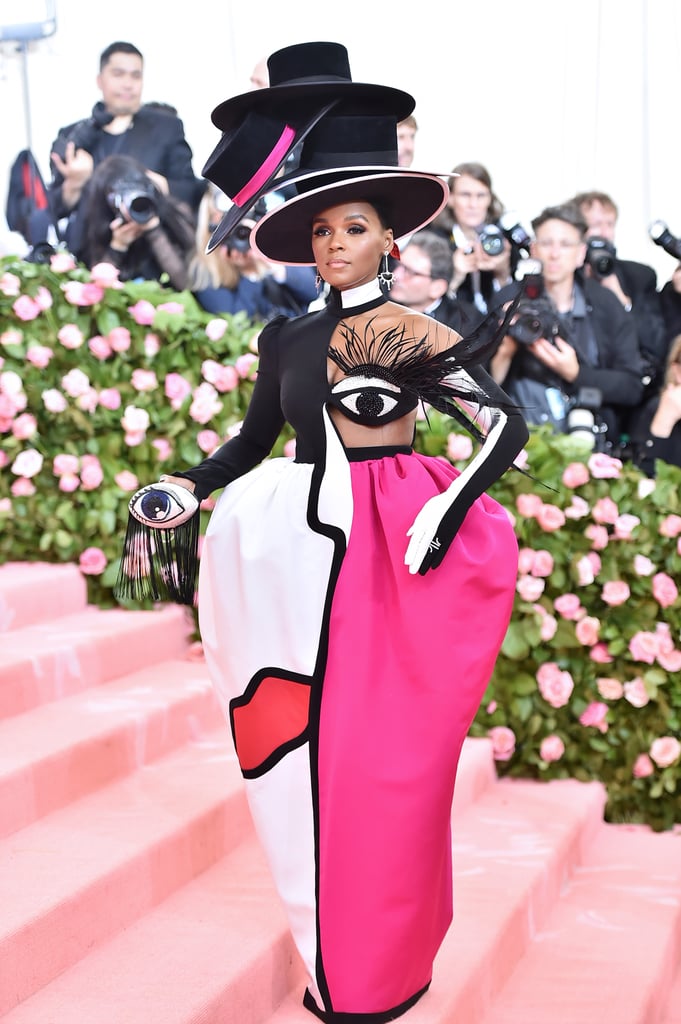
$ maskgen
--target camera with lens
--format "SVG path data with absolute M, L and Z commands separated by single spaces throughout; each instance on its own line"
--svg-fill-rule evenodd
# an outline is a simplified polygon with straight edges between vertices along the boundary
M 503 252 L 504 246 L 504 236 L 500 228 L 493 224 L 485 224 L 478 232 L 480 245 L 485 253 L 490 256 L 498 256 Z
M 517 252 L 519 256 L 526 259 L 530 256 L 531 237 L 522 224 L 518 221 L 512 213 L 507 212 L 503 214 L 499 220 L 499 225 L 504 235 L 510 243 L 513 249 Z
M 544 292 L 543 277 L 539 274 L 529 274 L 522 280 L 523 294 L 518 303 L 516 316 L 508 331 L 509 336 L 521 345 L 530 345 L 541 337 L 550 340 L 557 335 L 564 337 L 564 331 L 558 316 Z
M 107 200 L 113 212 L 119 215 L 126 221 L 144 225 L 158 213 L 157 204 L 157 193 L 151 180 L 147 183 L 137 180 L 133 182 L 121 180 L 115 183 L 107 196 Z
M 592 448 L 603 451 L 605 447 L 605 436 L 608 426 L 599 419 L 598 413 L 602 405 L 602 392 L 596 387 L 580 387 L 575 395 L 569 399 L 566 411 L 565 424 L 565 433 L 581 438 Z
M 241 253 L 247 253 L 250 248 L 250 236 L 252 228 L 249 224 L 242 223 L 237 225 L 235 229 L 227 235 L 224 244 L 226 248 L 236 250 Z
M 653 242 L 661 247 L 670 255 L 678 260 L 681 260 L 681 240 L 672 234 L 664 221 L 658 220 L 650 224 L 649 235 Z
M 594 275 L 600 279 L 604 278 L 612 274 L 615 268 L 616 254 L 615 246 L 607 239 L 597 236 L 593 236 L 587 239 L 587 248 L 585 262 L 591 268 Z

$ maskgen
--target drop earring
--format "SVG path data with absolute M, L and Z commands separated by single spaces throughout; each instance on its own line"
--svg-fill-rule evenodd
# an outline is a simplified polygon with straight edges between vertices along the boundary
M 315 278 L 315 286 L 317 293 L 319 293 L 323 284 L 323 280 L 321 276 L 317 270 Z
M 386 288 L 388 291 L 391 289 L 393 281 L 393 274 L 390 270 L 388 259 L 389 255 L 387 250 L 383 255 L 381 264 L 381 268 L 378 274 L 378 279 L 381 286 Z

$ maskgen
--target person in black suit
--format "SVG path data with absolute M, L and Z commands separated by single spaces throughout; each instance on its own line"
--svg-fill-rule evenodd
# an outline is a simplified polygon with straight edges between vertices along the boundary
M 196 212 L 206 183 L 195 176 L 192 166 L 192 151 L 185 138 L 183 125 L 174 108 L 162 103 L 142 104 L 143 70 L 143 55 L 132 43 L 114 42 L 102 52 L 97 83 L 103 98 L 95 104 L 91 116 L 61 128 L 52 146 L 51 163 L 53 177 L 48 189 L 51 212 L 56 222 L 62 225 L 62 235 L 76 255 L 82 244 L 84 230 L 81 221 L 82 201 L 95 167 L 107 157 L 117 155 L 133 157 L 144 166 L 149 177 L 162 194 L 171 195 L 187 204 Z
M 630 313 L 634 321 L 644 367 L 644 377 L 646 381 L 645 397 L 657 393 L 664 375 L 668 344 L 655 269 L 645 264 L 619 258 L 615 246 L 615 233 L 619 210 L 613 199 L 604 192 L 592 191 L 579 193 L 571 200 L 579 209 L 587 225 L 586 239 L 598 239 L 610 244 L 610 248 L 598 244 L 588 247 L 583 271 L 585 276 L 594 278 L 615 295 L 626 312 Z M 604 258 L 602 271 L 598 270 L 599 257 Z
M 440 235 L 428 230 L 423 230 L 414 234 L 404 248 L 399 259 L 392 263 L 393 279 L 390 295 L 391 299 L 398 303 L 427 314 L 462 334 L 470 333 L 473 322 L 480 319 L 480 314 L 473 306 L 453 296 L 450 291 L 453 269 L 451 250 L 448 242 Z

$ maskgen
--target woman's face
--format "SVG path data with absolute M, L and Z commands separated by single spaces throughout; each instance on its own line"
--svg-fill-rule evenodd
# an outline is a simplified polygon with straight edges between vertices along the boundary
M 376 277 L 382 255 L 393 247 L 393 231 L 383 227 L 374 207 L 368 202 L 357 201 L 329 207 L 314 216 L 312 226 L 312 249 L 319 274 L 327 283 L 341 291 L 367 283 Z
M 489 188 L 470 175 L 463 174 L 455 179 L 450 196 L 449 205 L 452 210 L 456 223 L 464 229 L 475 229 L 485 222 L 491 202 L 491 192 Z

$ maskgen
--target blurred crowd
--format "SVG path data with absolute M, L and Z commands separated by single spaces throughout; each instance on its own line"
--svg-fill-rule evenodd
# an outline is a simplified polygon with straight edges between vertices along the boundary
M 487 368 L 533 424 L 548 425 L 557 432 L 579 432 L 594 448 L 633 461 L 652 476 L 657 458 L 681 466 L 681 243 L 663 223 L 651 226 L 651 238 L 670 255 L 669 279 L 660 283 L 652 266 L 620 257 L 616 240 L 618 213 L 617 199 L 598 190 L 561 197 L 524 225 L 495 193 L 489 169 L 469 160 L 452 167 L 448 204 L 428 228 L 401 242 L 401 258 L 393 260 L 392 299 L 429 314 L 466 335 L 491 318 L 504 322 Z M 262 200 L 211 252 L 208 243 L 231 201 L 191 167 L 193 156 L 176 109 L 164 103 L 142 101 L 144 59 L 134 44 L 115 41 L 101 54 L 96 82 L 101 95 L 88 117 L 59 129 L 50 152 L 50 182 L 42 182 L 33 155 L 23 150 L 12 169 L 6 212 L 8 227 L 24 247 L 19 256 L 45 262 L 56 249 L 65 248 L 88 267 L 105 260 L 117 266 L 121 280 L 155 280 L 177 291 L 189 290 L 210 313 L 240 313 L 259 323 L 276 315 L 297 316 L 320 302 L 313 267 L 273 266 L 250 248 L 250 230 L 267 208 Z M 398 164 L 408 168 L 414 161 L 418 124 L 412 115 L 398 126 Z M 258 61 L 251 76 L 251 88 L 268 86 L 266 61 Z

